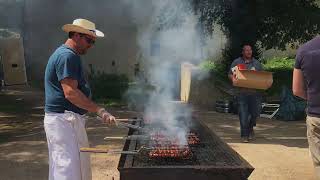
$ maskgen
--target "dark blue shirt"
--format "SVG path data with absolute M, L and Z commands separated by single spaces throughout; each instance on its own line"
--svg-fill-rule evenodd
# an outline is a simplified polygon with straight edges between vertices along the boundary
M 63 113 L 65 110 L 74 112 L 79 114 L 83 114 L 87 112 L 87 111 L 76 106 L 69 101 L 65 98 L 64 93 L 60 81 L 66 78 L 70 78 L 78 81 L 78 89 L 88 97 L 89 97 L 90 93 L 90 89 L 84 77 L 80 56 L 75 53 L 72 49 L 65 45 L 61 45 L 50 57 L 48 63 L 46 67 L 45 76 L 45 112 Z
M 308 101 L 307 110 L 307 114 L 310 116 L 320 117 L 320 70 L 320 36 L 318 36 L 300 47 L 297 52 L 295 66 L 296 69 L 300 69 L 302 71 L 304 78 L 305 83 L 307 90 L 307 103 Z

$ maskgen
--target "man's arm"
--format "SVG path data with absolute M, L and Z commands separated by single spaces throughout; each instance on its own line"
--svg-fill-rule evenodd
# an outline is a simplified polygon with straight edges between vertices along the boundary
M 110 124 L 111 123 L 115 123 L 115 117 L 108 113 L 104 108 L 100 107 L 97 105 L 83 94 L 77 87 L 78 87 L 78 81 L 70 78 L 66 78 L 60 81 L 64 92 L 65 98 L 78 107 L 79 107 L 88 111 L 91 112 L 97 113 L 101 118 L 103 122 Z
M 257 66 L 256 70 L 259 71 L 263 71 L 263 67 L 260 61 L 257 60 Z
M 235 75 L 233 71 L 232 73 L 232 68 L 236 66 L 236 60 L 234 60 L 231 64 L 228 72 L 228 76 L 230 80 L 232 83 L 236 80 L 236 76 Z
M 294 68 L 293 75 L 293 82 L 292 86 L 293 94 L 296 96 L 300 97 L 304 99 L 307 99 L 307 95 L 305 90 L 305 86 L 303 74 L 301 70 L 302 69 L 298 69 Z
M 94 112 L 97 113 L 101 108 L 88 98 L 77 88 L 78 86 L 78 81 L 70 78 L 66 78 L 60 81 L 64 92 L 65 98 L 78 107 L 86 110 L 90 112 Z
M 235 74 L 229 74 L 228 76 L 231 82 L 234 83 L 232 82 L 236 81 L 236 77 Z

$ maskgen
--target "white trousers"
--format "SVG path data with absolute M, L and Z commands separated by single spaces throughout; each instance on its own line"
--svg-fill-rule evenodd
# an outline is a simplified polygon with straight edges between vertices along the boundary
M 89 153 L 80 153 L 80 147 L 89 147 L 87 135 L 85 129 L 85 120 L 84 116 L 71 112 L 67 111 L 64 113 L 46 113 L 44 119 L 44 126 L 46 134 L 48 146 L 49 154 L 49 180 L 91 180 L 91 169 L 90 158 Z

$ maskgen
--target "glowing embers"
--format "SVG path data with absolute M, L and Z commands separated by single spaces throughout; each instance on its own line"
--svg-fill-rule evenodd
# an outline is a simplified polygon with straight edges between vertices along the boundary
M 152 158 L 171 158 L 184 159 L 188 159 L 192 157 L 192 153 L 188 145 L 184 146 L 172 145 L 169 146 L 162 146 L 154 147 L 149 153 L 149 157 Z
M 196 133 L 192 132 L 191 131 L 188 135 L 188 144 L 191 145 L 196 145 L 200 143 L 200 141 L 199 137 Z
M 160 131 L 155 131 L 155 132 L 151 134 L 150 140 L 151 140 L 149 145 L 151 149 L 148 154 L 150 158 L 164 158 L 185 159 L 190 159 L 192 156 L 192 152 L 190 148 L 191 145 L 196 145 L 200 143 L 200 140 L 197 134 L 192 132 L 188 133 L 186 138 L 187 144 L 183 144 L 180 139 L 176 138 L 171 138 L 165 135 Z
M 156 144 L 177 145 L 183 145 L 187 143 L 182 142 L 180 141 L 182 140 L 176 137 L 171 137 L 164 135 L 166 134 L 160 131 L 156 131 L 152 133 L 151 132 L 150 139 L 151 141 Z M 198 134 L 194 132 L 190 132 L 185 136 L 187 136 L 186 139 L 188 145 L 196 145 L 200 143 L 200 140 Z

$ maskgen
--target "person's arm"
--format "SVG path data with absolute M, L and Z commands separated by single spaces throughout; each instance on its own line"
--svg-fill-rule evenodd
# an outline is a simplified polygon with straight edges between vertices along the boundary
M 233 76 L 235 75 L 232 74 L 228 74 L 229 80 L 232 81 L 233 80 Z
M 293 81 L 292 86 L 293 94 L 296 96 L 300 97 L 304 99 L 307 99 L 307 95 L 305 90 L 305 86 L 303 74 L 301 70 L 302 69 L 298 69 L 294 68 L 293 75 Z
M 66 78 L 60 81 L 60 82 L 62 86 L 64 93 L 66 99 L 67 99 L 73 104 L 80 108 L 87 110 L 87 111 L 97 113 L 99 110 L 101 108 L 83 94 L 77 87 L 78 87 L 78 81 L 70 78 Z
M 257 60 L 257 65 L 256 70 L 259 71 L 263 71 L 263 67 L 260 61 Z
M 71 78 L 65 78 L 60 81 L 66 99 L 70 101 L 73 104 L 80 108 L 87 110 L 87 111 L 96 113 L 101 117 L 103 122 L 110 123 L 114 123 L 115 119 L 111 114 L 107 112 L 104 108 L 100 107 L 88 98 L 77 88 L 78 86 L 78 81 Z
M 236 66 L 236 62 L 235 61 L 237 60 L 235 60 L 231 63 L 230 68 L 228 74 L 228 76 L 230 80 L 232 83 L 236 80 L 236 76 L 235 75 L 233 71 L 232 73 L 232 68 Z
M 229 74 L 228 76 L 231 82 L 234 83 L 232 82 L 236 81 L 236 75 L 234 74 Z

